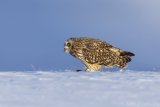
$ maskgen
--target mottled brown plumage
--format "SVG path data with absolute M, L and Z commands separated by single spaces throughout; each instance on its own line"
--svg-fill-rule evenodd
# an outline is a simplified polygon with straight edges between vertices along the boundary
M 71 38 L 66 41 L 64 48 L 64 50 L 80 60 L 85 64 L 86 68 L 85 70 L 88 71 L 96 71 L 100 69 L 102 65 L 105 66 L 110 67 L 115 66 L 121 68 L 125 67 L 127 64 L 127 63 L 131 61 L 131 57 L 135 55 L 134 54 L 130 52 L 121 50 L 121 49 L 114 47 L 110 44 L 104 41 L 98 39 L 82 37 L 80 38 Z

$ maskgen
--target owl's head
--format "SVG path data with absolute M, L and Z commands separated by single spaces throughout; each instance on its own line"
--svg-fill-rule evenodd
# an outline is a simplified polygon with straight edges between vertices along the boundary
M 73 41 L 74 42 L 72 38 L 71 38 L 67 40 L 64 45 L 64 51 L 68 53 L 71 51 L 73 45 Z

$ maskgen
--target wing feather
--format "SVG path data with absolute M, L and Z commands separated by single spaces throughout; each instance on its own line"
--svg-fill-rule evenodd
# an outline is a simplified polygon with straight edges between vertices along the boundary
M 109 49 L 113 47 L 113 46 L 105 42 L 101 41 L 96 41 L 94 42 L 93 42 L 85 44 L 85 48 L 82 49 L 82 51 L 85 61 L 92 64 L 96 64 L 96 63 L 101 65 L 108 64 L 112 62 L 112 58 L 113 60 L 114 58 L 113 52 Z

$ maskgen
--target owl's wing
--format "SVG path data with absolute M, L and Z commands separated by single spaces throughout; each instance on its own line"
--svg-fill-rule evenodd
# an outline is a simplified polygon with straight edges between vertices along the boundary
M 104 42 L 101 43 L 99 47 L 102 48 L 107 49 L 110 53 L 111 54 L 120 55 L 122 51 L 123 52 L 124 51 L 120 49 L 116 47 L 115 47 L 108 43 L 104 41 Z
M 90 43 L 85 44 L 85 48 L 82 49 L 82 52 L 84 60 L 88 63 L 93 64 L 101 64 L 108 59 L 108 57 L 111 53 L 110 48 L 114 47 L 113 46 L 105 42 L 100 41 L 96 42 L 98 41 Z
M 94 49 L 101 48 L 109 48 L 114 47 L 112 45 L 104 41 L 96 40 L 85 44 L 85 47 L 90 50 L 91 49 L 96 50 Z

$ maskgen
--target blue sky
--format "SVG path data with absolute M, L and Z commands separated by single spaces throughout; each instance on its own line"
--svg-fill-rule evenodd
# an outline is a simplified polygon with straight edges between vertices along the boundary
M 84 66 L 79 61 L 67 54 L 63 50 L 63 45 L 66 40 L 70 37 L 80 37 L 84 36 L 98 38 L 109 42 L 116 46 L 126 50 L 134 52 L 136 55 L 131 63 L 129 63 L 129 69 L 143 70 L 158 69 L 160 68 L 160 62 L 159 58 L 160 52 L 160 41 L 160 1 L 158 0 L 90 0 L 0 0 L 0 67 L 0 71 L 5 70 L 21 70 L 25 71 L 30 70 L 53 70 L 74 69 L 78 69 Z

